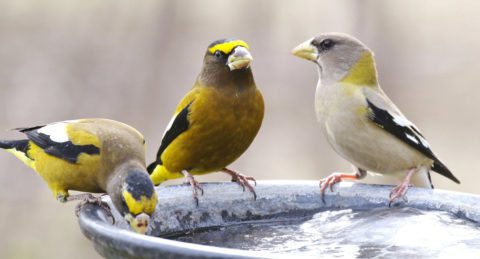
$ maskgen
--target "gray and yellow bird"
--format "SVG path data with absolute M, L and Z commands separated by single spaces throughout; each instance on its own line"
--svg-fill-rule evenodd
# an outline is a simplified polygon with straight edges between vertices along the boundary
M 250 65 L 252 58 L 248 46 L 244 41 L 223 39 L 216 41 L 209 45 L 203 60 L 203 67 L 192 88 L 181 101 L 177 107 L 173 117 L 164 134 L 156 159 L 148 168 L 153 182 L 157 185 L 167 180 L 184 177 L 192 185 L 194 197 L 198 205 L 197 190 L 203 191 L 192 175 L 197 175 L 220 171 L 224 172 L 232 176 L 232 180 L 238 182 L 243 188 L 247 187 L 256 197 L 254 190 L 249 181 L 254 179 L 225 168 L 243 154 L 251 144 L 260 128 L 264 114 L 264 105 L 263 98 L 255 83 Z
M 47 183 L 57 200 L 63 202 L 91 197 L 91 194 L 69 195 L 69 190 L 96 193 L 105 193 L 109 194 L 115 207 L 128 222 L 132 229 L 141 234 L 146 232 L 151 214 L 154 212 L 157 202 L 157 196 L 145 166 L 145 142 L 143 136 L 135 129 L 125 124 L 116 121 L 105 119 L 81 119 L 77 120 L 64 121 L 36 127 L 17 129 L 28 137 L 27 139 L 17 140 L 0 141 L 0 147 L 10 152 L 39 174 Z
M 393 189 L 390 195 L 390 203 L 399 198 L 404 198 L 411 180 L 422 187 L 433 187 L 430 176 L 429 171 L 433 170 L 457 183 L 461 183 L 436 156 L 432 151 L 428 143 L 415 125 L 406 118 L 384 92 L 378 82 L 373 52 L 358 40 L 346 34 L 334 33 L 326 33 L 308 40 L 293 49 L 292 53 L 297 56 L 314 62 L 318 68 L 320 80 L 317 85 L 315 101 L 316 114 L 322 130 L 329 143 L 337 153 L 350 162 L 358 169 L 352 174 L 335 173 L 320 182 L 322 197 L 326 188 L 330 187 L 343 179 L 362 179 L 368 171 L 403 178 L 400 184 Z

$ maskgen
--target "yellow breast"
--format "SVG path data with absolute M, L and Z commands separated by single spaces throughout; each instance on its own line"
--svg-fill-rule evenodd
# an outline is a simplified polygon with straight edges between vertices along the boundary
M 261 93 L 254 87 L 240 91 L 219 90 L 213 87 L 198 87 L 194 89 L 195 93 L 188 118 L 190 125 L 188 129 L 174 140 L 164 152 L 161 158 L 165 167 L 172 172 L 178 172 L 182 170 L 190 170 L 191 173 L 198 174 L 215 171 L 227 166 L 234 161 L 249 147 L 260 128 L 264 112 L 264 105 Z

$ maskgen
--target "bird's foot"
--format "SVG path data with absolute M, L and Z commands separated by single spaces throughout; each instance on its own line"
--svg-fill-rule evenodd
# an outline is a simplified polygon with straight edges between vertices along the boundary
M 321 198 L 324 204 L 325 202 L 324 195 L 327 188 L 329 188 L 333 193 L 333 187 L 336 183 L 340 182 L 344 179 L 352 179 L 354 180 L 359 178 L 354 174 L 336 173 L 334 173 L 320 180 L 319 184 L 321 197 Z
M 409 184 L 407 183 L 402 182 L 402 183 L 398 185 L 390 192 L 389 199 L 389 207 L 391 207 L 391 206 L 396 199 L 401 199 L 405 202 L 409 202 L 408 201 L 406 194 L 408 190 Z
M 245 187 L 253 194 L 254 198 L 255 201 L 257 197 L 257 196 L 253 186 L 250 183 L 250 181 L 253 181 L 255 186 L 256 186 L 256 182 L 255 178 L 250 176 L 246 176 L 240 173 L 238 173 L 234 171 L 227 168 L 223 168 L 222 171 L 232 176 L 232 180 L 230 181 L 238 183 L 243 189 L 243 191 L 245 191 Z
M 66 197 L 67 201 L 81 200 L 82 201 L 76 205 L 75 209 L 75 213 L 78 218 L 81 208 L 87 204 L 92 204 L 97 205 L 103 209 L 107 214 L 107 216 L 111 218 L 113 222 L 112 224 L 116 223 L 115 222 L 115 219 L 111 211 L 111 208 L 106 203 L 102 201 L 101 197 L 102 195 L 99 197 L 94 196 L 90 193 L 83 193 L 85 194 L 73 195 Z
M 390 192 L 389 199 L 389 206 L 390 208 L 394 201 L 398 199 L 402 199 L 404 202 L 408 202 L 408 200 L 406 196 L 406 194 L 410 185 L 410 180 L 412 175 L 416 170 L 416 168 L 412 168 L 414 169 L 410 169 L 403 181 L 398 185 Z
M 185 171 L 181 173 L 183 173 L 185 177 L 184 183 L 188 184 L 192 187 L 193 197 L 195 201 L 197 208 L 199 204 L 198 195 L 198 190 L 199 192 L 200 190 L 202 197 L 204 192 L 202 187 L 200 186 L 199 182 L 195 180 L 193 176 L 189 173 Z
M 68 191 L 58 191 L 56 194 L 56 198 L 59 202 L 64 203 L 66 203 L 68 201 L 69 195 Z

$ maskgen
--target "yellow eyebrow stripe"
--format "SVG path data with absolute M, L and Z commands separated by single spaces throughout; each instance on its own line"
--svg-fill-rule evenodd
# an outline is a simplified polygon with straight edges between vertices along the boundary
M 209 48 L 208 51 L 213 54 L 214 53 L 217 51 L 220 51 L 226 54 L 230 54 L 233 49 L 238 46 L 242 46 L 248 49 L 249 49 L 249 47 L 244 41 L 240 40 L 235 40 L 233 41 L 225 42 L 217 44 Z

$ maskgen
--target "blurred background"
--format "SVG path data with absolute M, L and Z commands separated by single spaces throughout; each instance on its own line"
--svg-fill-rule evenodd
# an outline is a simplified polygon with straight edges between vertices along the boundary
M 332 151 L 319 131 L 313 108 L 317 75 L 314 65 L 290 55 L 290 50 L 299 43 L 322 32 L 337 31 L 353 34 L 375 51 L 381 85 L 400 108 L 422 131 L 437 154 L 463 183 L 458 185 L 434 173 L 433 180 L 437 188 L 480 194 L 478 183 L 480 176 L 479 149 L 480 111 L 480 37 L 478 33 L 480 6 L 479 1 L 321 1 L 317 0 L 277 1 L 224 1 L 162 1 L 90 0 L 72 1 L 50 0 L 0 0 L 0 139 L 15 139 L 23 136 L 7 129 L 77 118 L 103 117 L 122 121 L 135 127 L 145 135 L 148 146 L 147 163 L 153 160 L 164 130 L 179 100 L 191 87 L 200 69 L 205 49 L 214 40 L 225 37 L 240 38 L 249 43 L 254 60 L 253 67 L 255 79 L 264 96 L 267 110 L 261 131 L 251 147 L 231 168 L 260 179 L 319 179 L 335 171 L 351 171 L 351 166 Z M 0 258 L 99 258 L 89 241 L 81 234 L 74 212 L 75 204 L 61 204 L 55 200 L 43 180 L 10 154 L 1 152 L 0 160 Z M 201 181 L 222 181 L 230 179 L 220 173 L 197 178 Z M 396 183 L 391 179 L 369 176 L 366 183 Z

